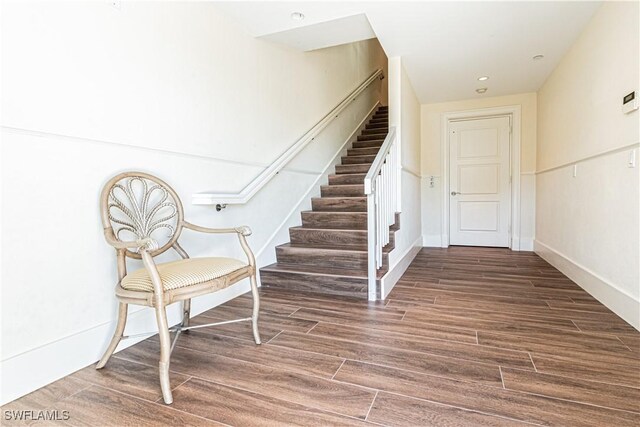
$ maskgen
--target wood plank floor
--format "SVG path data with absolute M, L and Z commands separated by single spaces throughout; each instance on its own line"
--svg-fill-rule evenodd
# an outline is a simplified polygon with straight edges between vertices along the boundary
M 422 250 L 387 300 L 371 304 L 350 298 L 262 289 L 261 331 L 264 345 L 254 346 L 248 323 L 192 331 L 180 338 L 171 362 L 174 403 L 169 406 L 162 404 L 157 372 L 158 342 L 154 336 L 115 355 L 104 370 L 97 371 L 91 366 L 5 406 L 2 411 L 54 409 L 70 411 L 67 422 L 39 422 L 34 425 L 140 426 L 145 425 L 224 425 L 245 426 L 302 425 L 481 426 L 485 425 L 640 426 L 640 334 L 535 254 L 501 249 L 454 247 Z M 194 324 L 248 315 L 251 305 L 250 297 L 244 296 L 194 318 Z

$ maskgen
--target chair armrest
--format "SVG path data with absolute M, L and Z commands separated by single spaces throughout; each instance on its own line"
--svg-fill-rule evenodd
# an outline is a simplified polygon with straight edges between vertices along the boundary
M 104 234 L 108 244 L 117 249 L 156 249 L 157 244 L 154 240 L 150 238 L 146 238 L 134 241 L 120 241 L 114 237 L 113 230 L 109 228 L 104 230 Z
M 217 229 L 200 226 L 184 221 L 183 220 L 183 225 L 185 228 L 193 230 L 198 232 L 216 234 L 227 234 L 232 233 L 239 234 L 244 236 L 248 236 L 252 234 L 251 229 L 247 226 L 242 226 L 231 228 L 225 228 Z
M 251 229 L 247 226 L 241 226 L 233 228 L 219 229 L 208 228 L 196 225 L 183 221 L 182 224 L 184 227 L 198 232 L 218 234 L 223 234 L 228 233 L 237 234 L 241 246 L 247 257 L 248 262 L 250 266 L 255 267 L 255 257 L 248 244 L 245 237 L 251 235 L 252 233 Z

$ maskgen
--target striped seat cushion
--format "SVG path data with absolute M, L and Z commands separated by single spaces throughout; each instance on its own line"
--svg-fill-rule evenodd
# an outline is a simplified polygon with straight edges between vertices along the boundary
M 220 257 L 209 257 L 207 258 L 198 258 L 181 260 L 165 263 L 157 264 L 157 269 L 162 280 L 165 291 L 181 288 L 206 282 L 226 275 L 247 266 L 247 264 L 235 259 Z M 136 291 L 153 292 L 153 286 L 149 275 L 146 269 L 142 268 L 126 275 L 121 282 L 121 287 L 127 290 Z

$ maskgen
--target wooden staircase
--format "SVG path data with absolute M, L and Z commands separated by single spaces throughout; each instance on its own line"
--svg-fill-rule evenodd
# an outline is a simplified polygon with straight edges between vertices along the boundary
M 335 170 L 335 174 L 329 175 L 328 184 L 321 186 L 321 198 L 312 198 L 312 210 L 302 212 L 302 226 L 289 228 L 290 242 L 276 247 L 277 263 L 261 268 L 260 273 L 262 286 L 311 293 L 329 294 L 367 298 L 367 199 L 364 193 L 364 179 L 388 132 L 388 109 L 381 106 L 372 117 Z M 378 272 L 378 279 L 387 271 L 388 253 L 394 248 L 394 235 L 400 221 L 396 214 L 396 222 L 390 233 L 390 241 L 383 251 L 383 266 Z

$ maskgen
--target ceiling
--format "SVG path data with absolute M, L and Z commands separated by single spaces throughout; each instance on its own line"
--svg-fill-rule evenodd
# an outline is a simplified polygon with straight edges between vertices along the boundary
M 247 29 L 252 35 L 288 45 L 305 51 L 347 43 L 377 36 L 388 57 L 402 56 L 403 64 L 421 103 L 441 102 L 535 91 L 541 86 L 584 27 L 601 2 L 582 1 L 552 2 L 539 1 L 523 2 L 495 2 L 483 1 L 461 2 L 414 2 L 392 1 L 370 2 L 291 2 L 249 1 L 245 2 L 216 2 L 218 6 Z M 302 12 L 306 17 L 301 21 L 291 20 L 292 12 Z M 481 87 L 488 87 L 486 94 L 477 94 L 474 90 Z M 479 76 L 490 76 L 487 82 L 477 81 Z M 545 55 L 543 59 L 535 61 L 531 58 L 539 54 Z
M 309 51 L 374 38 L 376 38 L 376 34 L 371 27 L 365 14 L 358 14 L 317 23 L 298 27 L 291 29 L 265 35 L 260 38 L 288 45 L 304 51 Z

